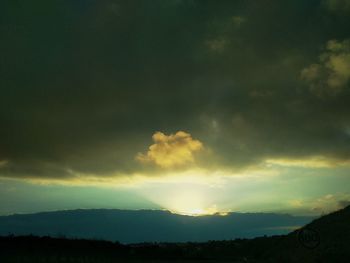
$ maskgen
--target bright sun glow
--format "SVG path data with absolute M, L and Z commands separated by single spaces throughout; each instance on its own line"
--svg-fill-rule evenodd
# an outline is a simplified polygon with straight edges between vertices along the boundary
M 197 208 L 193 209 L 187 209 L 189 210 L 184 209 L 176 211 L 170 211 L 177 214 L 192 216 L 196 216 L 211 215 L 216 213 L 216 211 L 214 212 L 209 209 L 206 209 Z
M 199 208 L 198 209 L 194 209 L 188 213 L 190 214 L 188 215 L 196 216 L 203 215 L 207 214 L 205 210 Z
M 200 208 L 194 209 L 187 211 L 171 211 L 174 213 L 183 215 L 194 216 L 215 215 L 213 214 L 215 214 L 219 215 L 224 216 L 228 214 L 227 212 L 220 212 L 217 210 L 215 205 L 206 209 L 202 209 Z
M 217 207 L 217 201 L 211 193 L 212 189 L 210 186 L 204 185 L 201 182 L 202 177 L 198 177 L 197 181 L 182 181 L 166 183 L 165 182 L 161 183 L 148 184 L 149 188 L 147 191 L 144 191 L 143 196 L 156 204 L 160 207 L 173 213 L 177 214 L 193 216 L 198 216 L 218 214 L 223 215 L 221 209 Z M 163 196 L 160 200 L 159 196 Z
M 205 193 L 204 193 L 198 189 L 186 189 L 183 187 L 182 191 L 176 194 L 169 194 L 167 200 L 164 200 L 163 206 L 167 209 L 174 213 L 186 215 L 197 216 L 211 214 L 215 214 L 217 211 L 216 206 L 209 203 L 206 197 Z
M 210 204 L 207 199 L 205 194 L 198 191 L 192 191 L 182 190 L 181 194 L 173 195 L 169 195 L 168 200 L 164 201 L 163 206 L 167 209 L 174 213 L 179 214 L 193 216 L 211 215 L 219 212 L 218 211 L 216 205 Z

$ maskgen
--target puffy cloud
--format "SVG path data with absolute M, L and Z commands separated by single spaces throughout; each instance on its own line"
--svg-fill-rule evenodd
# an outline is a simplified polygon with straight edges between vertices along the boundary
M 214 53 L 219 54 L 223 53 L 233 47 L 231 46 L 237 42 L 237 40 L 234 36 L 232 39 L 232 35 L 237 36 L 237 31 L 246 23 L 247 19 L 246 17 L 237 15 L 238 16 L 232 16 L 224 19 L 211 21 L 210 26 L 215 33 L 212 38 L 206 40 L 205 43 L 207 47 L 210 51 Z
M 143 163 L 153 163 L 157 166 L 164 168 L 169 168 L 182 166 L 195 163 L 195 159 L 194 154 L 199 151 L 203 150 L 203 144 L 198 140 L 193 139 L 190 134 L 182 131 L 179 131 L 175 134 L 166 135 L 161 132 L 157 132 L 152 136 L 154 144 L 150 146 L 148 151 L 146 154 L 138 153 L 136 157 L 137 160 Z
M 338 204 L 340 208 L 344 208 L 348 206 L 350 206 L 350 200 L 342 200 L 338 201 Z
M 8 163 L 8 161 L 6 160 L 0 160 L 0 167 L 5 167 Z
M 349 11 L 350 9 L 350 0 L 326 0 L 325 2 L 328 7 L 331 11 Z
M 299 211 L 303 214 L 314 214 L 329 213 L 343 208 L 350 205 L 349 197 L 350 197 L 348 193 L 328 193 L 323 195 L 310 198 L 300 199 L 301 198 L 289 200 L 288 204 L 294 209 Z
M 335 194 L 328 194 L 320 197 L 314 200 L 311 200 L 309 204 L 311 205 L 311 209 L 314 211 L 320 211 L 318 212 L 328 213 L 345 207 L 350 204 L 349 199 L 349 194 L 343 194 L 337 193 Z
M 206 42 L 207 45 L 211 51 L 220 53 L 224 51 L 227 46 L 229 45 L 229 41 L 227 39 L 221 38 L 220 39 L 216 39 L 208 40 Z
M 232 18 L 232 22 L 235 26 L 240 27 L 245 21 L 246 23 L 246 18 L 241 16 L 233 16 Z
M 313 64 L 302 70 L 301 74 L 301 78 L 307 82 L 310 86 L 311 91 L 315 92 L 319 95 L 328 94 L 336 94 L 342 91 L 347 86 L 350 79 L 350 41 L 346 40 L 342 42 L 336 40 L 332 40 L 327 43 L 325 52 L 320 55 L 319 63 Z

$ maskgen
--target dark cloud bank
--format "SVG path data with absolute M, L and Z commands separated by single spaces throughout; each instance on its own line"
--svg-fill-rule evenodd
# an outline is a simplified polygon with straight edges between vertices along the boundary
M 349 87 L 350 53 L 348 45 L 350 18 L 348 1 L 291 0 L 241 1 L 199 1 L 193 0 L 145 1 L 103 1 L 91 0 L 17 1 L 11 0 L 0 3 L 0 45 L 1 51 L 0 70 L 0 146 L 1 176 L 16 177 L 62 178 L 71 176 L 71 171 L 101 175 L 112 172 L 131 173 L 145 168 L 134 160 L 136 154 L 147 150 L 154 132 L 161 131 L 167 134 L 182 130 L 188 132 L 212 151 L 215 165 L 229 167 L 240 167 L 258 162 L 266 158 L 302 158 L 310 156 L 324 156 L 341 161 L 350 159 L 350 94 Z M 336 92 L 328 91 L 331 76 L 341 78 Z M 329 41 L 342 46 L 341 50 L 329 50 Z M 319 65 L 317 74 L 312 76 L 314 64 Z M 335 67 L 330 61 L 331 55 L 337 59 Z M 327 92 L 315 92 L 314 85 L 320 89 Z

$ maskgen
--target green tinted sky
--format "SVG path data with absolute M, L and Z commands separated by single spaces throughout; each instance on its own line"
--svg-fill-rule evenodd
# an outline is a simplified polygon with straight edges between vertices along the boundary
M 307 214 L 320 213 L 339 208 L 349 203 L 350 163 L 350 6 L 350 0 L 237 1 L 175 0 L 98 0 L 6 1 L 0 2 L 0 191 L 0 214 L 47 210 L 81 208 L 160 208 L 188 214 L 233 211 L 276 211 Z

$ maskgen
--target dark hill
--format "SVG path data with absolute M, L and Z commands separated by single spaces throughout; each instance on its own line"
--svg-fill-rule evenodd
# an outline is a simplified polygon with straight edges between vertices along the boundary
M 350 206 L 317 219 L 302 228 L 282 237 L 270 248 L 264 254 L 265 258 L 271 259 L 282 262 L 350 262 Z M 258 242 L 252 246 L 259 247 Z

